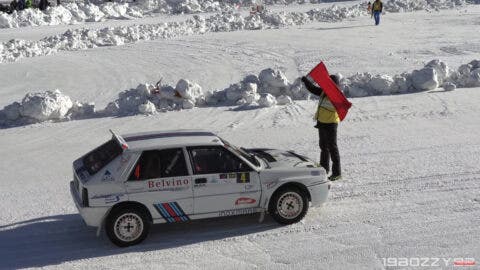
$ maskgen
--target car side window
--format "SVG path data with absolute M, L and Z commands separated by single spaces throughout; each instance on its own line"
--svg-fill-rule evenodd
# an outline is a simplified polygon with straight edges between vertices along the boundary
M 144 151 L 138 161 L 130 175 L 129 180 L 133 181 L 160 178 L 183 176 L 187 176 L 188 172 L 182 148 L 173 148 L 175 149 L 154 150 Z
M 206 146 L 204 147 L 194 147 L 188 148 L 191 159 L 194 174 L 213 174 L 217 173 L 240 172 L 244 172 L 252 170 L 246 163 L 226 149 L 220 146 Z

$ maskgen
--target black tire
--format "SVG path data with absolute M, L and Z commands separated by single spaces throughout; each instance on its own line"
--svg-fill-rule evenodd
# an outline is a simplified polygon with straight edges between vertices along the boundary
M 138 207 L 124 207 L 122 208 L 114 209 L 107 218 L 105 225 L 105 229 L 108 237 L 114 244 L 120 247 L 125 247 L 138 244 L 144 240 L 147 236 L 151 225 L 146 211 Z
M 269 212 L 275 221 L 281 224 L 286 224 L 284 225 L 292 224 L 298 222 L 303 219 L 306 214 L 308 210 L 309 204 L 308 196 L 303 192 L 299 189 L 295 187 L 284 187 L 286 188 L 281 188 L 275 192 L 270 201 L 269 206 Z

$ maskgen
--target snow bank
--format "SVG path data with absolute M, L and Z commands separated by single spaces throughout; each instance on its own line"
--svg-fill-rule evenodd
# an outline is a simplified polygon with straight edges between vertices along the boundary
M 185 14 L 211 12 L 230 12 L 235 11 L 242 7 L 249 7 L 256 1 L 244 1 L 243 3 L 236 1 L 188 0 L 138 0 L 134 3 L 103 2 L 96 4 L 79 2 L 65 3 L 60 6 L 50 7 L 44 12 L 37 9 L 28 9 L 20 11 L 15 11 L 11 14 L 0 13 L 0 28 L 13 28 L 29 26 L 72 24 L 84 22 L 95 22 L 110 19 L 130 19 L 142 17 L 151 13 L 178 14 Z M 309 20 L 322 21 L 336 21 L 358 15 L 365 14 L 365 4 L 348 7 L 333 6 L 326 12 L 316 9 L 298 16 L 287 13 L 281 13 L 268 17 L 269 24 L 290 25 L 295 21 L 296 26 Z M 452 8 L 465 4 L 465 0 L 438 0 L 434 1 L 418 0 L 414 1 L 404 0 L 390 0 L 383 5 L 387 12 L 408 12 L 408 11 Z M 303 0 L 287 1 L 281 0 L 265 1 L 265 4 L 289 4 L 294 3 L 303 4 L 308 2 Z M 307 3 L 322 3 L 322 0 L 312 0 Z
M 0 28 L 14 28 L 30 26 L 73 24 L 83 22 L 92 22 L 103 21 L 109 19 L 128 19 L 139 18 L 144 16 L 145 11 L 136 6 L 132 6 L 127 3 L 119 3 L 107 2 L 100 5 L 96 5 L 89 3 L 83 3 L 66 3 L 59 6 L 49 7 L 44 11 L 37 9 L 27 9 L 20 11 L 14 11 L 12 14 L 0 13 Z
M 310 95 L 299 78 L 296 78 L 292 84 L 281 70 L 268 68 L 263 70 L 257 75 L 251 74 L 244 77 L 241 81 L 230 85 L 224 89 L 212 91 L 205 91 L 196 83 L 181 78 L 174 86 L 160 84 L 154 85 L 148 83 L 139 85 L 135 88 L 120 92 L 117 99 L 109 103 L 104 109 L 96 111 L 93 102 L 72 102 L 71 98 L 63 94 L 59 90 L 42 92 L 30 93 L 25 96 L 21 102 L 14 102 L 4 107 L 0 112 L 0 126 L 13 126 L 53 120 L 57 121 L 105 116 L 106 117 L 142 114 L 149 115 L 159 112 L 188 109 L 204 106 L 241 106 L 237 108 L 267 107 L 290 104 L 295 100 L 309 99 Z M 357 97 L 377 95 L 385 95 L 424 91 L 442 87 L 447 91 L 454 90 L 457 86 L 464 87 L 480 87 L 480 59 L 461 66 L 453 72 L 444 62 L 437 60 L 432 60 L 421 69 L 392 76 L 384 74 L 374 75 L 367 73 L 359 73 L 349 77 L 343 77 L 340 73 L 340 87 L 347 97 Z
M 0 63 L 12 62 L 25 57 L 43 56 L 53 54 L 59 51 L 68 51 L 83 50 L 103 46 L 118 46 L 145 40 L 163 39 L 194 34 L 203 34 L 209 32 L 218 32 L 248 30 L 267 29 L 306 24 L 313 21 L 333 22 L 366 14 L 365 5 L 357 4 L 346 7 L 339 7 L 335 5 L 328 8 L 314 9 L 304 13 L 300 12 L 281 12 L 277 13 L 267 12 L 245 16 L 231 11 L 216 14 L 205 18 L 195 14 L 192 18 L 182 22 L 175 22 L 146 25 L 138 25 L 111 27 L 96 30 L 84 29 L 69 30 L 62 34 L 44 38 L 38 41 L 30 41 L 13 39 L 0 44 Z M 57 24 L 62 21 L 76 22 L 81 21 L 98 21 L 107 18 L 125 18 L 141 16 L 141 9 L 124 4 L 114 3 L 106 3 L 99 6 L 91 4 L 73 4 L 47 9 L 48 19 L 43 18 L 43 12 L 31 9 L 27 11 L 10 15 L 0 14 L 0 26 L 5 25 L 28 25 Z M 444 0 L 437 0 L 422 4 L 421 7 L 447 7 L 464 3 L 460 1 Z M 410 7 L 411 1 L 405 0 L 396 0 L 394 7 L 403 3 L 407 6 L 401 10 L 413 10 L 419 6 Z M 175 1 L 176 5 L 194 5 L 196 0 Z M 7 16 L 15 16 L 14 20 Z M 191 7 L 187 9 L 195 10 Z

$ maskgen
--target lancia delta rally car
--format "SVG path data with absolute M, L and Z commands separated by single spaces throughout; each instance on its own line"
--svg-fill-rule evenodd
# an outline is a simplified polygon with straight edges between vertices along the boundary
M 209 131 L 180 130 L 131 134 L 120 136 L 112 132 L 112 139 L 73 162 L 73 179 L 70 183 L 71 196 L 80 214 L 88 226 L 98 227 L 97 234 L 104 228 L 110 240 L 118 246 L 129 246 L 139 243 L 146 238 L 151 224 L 181 222 L 198 219 L 267 212 L 280 224 L 289 224 L 297 222 L 305 216 L 310 204 L 314 206 L 322 204 L 326 201 L 330 186 L 324 169 L 316 167 L 311 160 L 292 151 L 284 151 L 269 149 L 251 149 L 237 148 Z

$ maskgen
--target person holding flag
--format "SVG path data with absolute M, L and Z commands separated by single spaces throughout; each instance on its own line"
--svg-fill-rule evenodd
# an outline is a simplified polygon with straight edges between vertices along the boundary
M 338 89 L 339 77 L 335 75 L 329 75 L 323 63 L 319 63 L 308 75 L 301 78 L 308 91 L 319 97 L 318 107 L 315 116 L 317 123 L 315 126 L 318 130 L 319 135 L 320 157 L 320 166 L 324 168 L 328 174 L 330 170 L 330 158 L 332 161 L 332 173 L 328 180 L 333 181 L 342 179 L 341 171 L 340 156 L 337 144 L 337 133 L 338 123 L 345 118 L 347 111 L 351 107 L 351 103 L 345 98 L 342 92 Z

